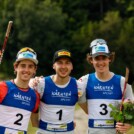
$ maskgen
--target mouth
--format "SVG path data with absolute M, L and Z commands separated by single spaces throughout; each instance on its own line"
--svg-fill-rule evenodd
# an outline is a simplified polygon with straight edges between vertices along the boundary
M 104 69 L 104 66 L 98 66 L 99 69 Z
M 27 73 L 23 73 L 23 75 L 25 78 L 30 76 L 31 75 Z

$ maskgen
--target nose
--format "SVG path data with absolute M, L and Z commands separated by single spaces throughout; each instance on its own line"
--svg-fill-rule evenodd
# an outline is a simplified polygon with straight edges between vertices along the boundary
M 98 61 L 99 63 L 103 63 L 103 59 L 99 59 Z
M 103 63 L 104 62 L 104 58 L 102 56 L 98 56 L 100 57 L 96 57 L 98 58 L 96 59 L 99 63 Z
M 27 66 L 25 67 L 25 71 L 29 71 L 30 68 Z
M 61 66 L 63 68 L 67 67 L 65 66 L 67 65 L 63 63 Z

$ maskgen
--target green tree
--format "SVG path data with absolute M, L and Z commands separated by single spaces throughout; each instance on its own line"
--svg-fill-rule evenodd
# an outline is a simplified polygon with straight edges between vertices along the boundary
M 54 51 L 60 48 L 62 43 L 61 43 L 64 37 L 63 34 L 65 25 L 66 15 L 62 13 L 62 9 L 58 6 L 56 2 L 51 3 L 51 0 L 39 0 L 41 1 L 34 0 L 30 0 L 16 1 L 15 5 L 14 6 L 14 10 L 10 12 L 4 8 L 4 6 L 8 6 L 9 5 L 8 0 L 6 0 L 1 4 L 5 5 L 3 6 L 3 12 L 6 12 L 2 14 L 3 18 L 7 17 L 4 15 L 10 14 L 15 17 L 13 18 L 14 24 L 14 32 L 12 44 L 5 50 L 11 53 L 6 54 L 5 58 L 6 60 L 7 61 L 9 60 L 13 62 L 15 60 L 16 52 L 22 47 L 29 46 L 27 47 L 32 47 L 38 54 L 39 64 L 39 68 L 43 68 L 42 69 L 38 69 L 38 72 L 44 74 L 44 73 L 49 74 L 52 69 L 50 67 L 52 63 L 52 57 Z M 3 71 L 10 72 L 12 71 L 7 68 L 9 64 L 8 62 L 4 62 L 3 63 Z

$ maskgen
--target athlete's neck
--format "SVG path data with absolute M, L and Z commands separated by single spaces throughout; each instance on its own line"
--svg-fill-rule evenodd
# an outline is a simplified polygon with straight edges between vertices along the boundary
M 70 76 L 66 77 L 62 78 L 64 77 L 60 77 L 57 75 L 53 75 L 52 78 L 53 82 L 58 85 L 64 85 L 69 82 L 70 78 Z
M 101 80 L 109 80 L 112 76 L 110 71 L 103 73 L 96 73 L 97 78 Z
M 30 82 L 26 81 L 21 81 L 17 79 L 14 79 L 13 81 L 14 83 L 18 88 L 25 89 L 27 90 L 29 87 L 28 83 Z

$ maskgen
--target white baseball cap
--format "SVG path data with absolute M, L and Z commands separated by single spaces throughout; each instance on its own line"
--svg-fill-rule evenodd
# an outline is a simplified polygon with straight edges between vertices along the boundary
M 100 45 L 107 45 L 107 42 L 103 39 L 96 39 L 91 42 L 89 47 L 92 48 L 93 46 Z
M 31 48 L 27 47 L 26 47 L 24 48 L 23 48 L 19 51 L 17 55 L 16 62 L 27 59 L 27 60 L 31 60 L 32 61 L 37 65 L 38 64 L 37 55 L 35 51 Z
M 89 47 L 90 49 L 90 54 L 93 58 L 94 57 L 101 55 L 109 56 L 110 54 L 110 52 L 106 42 L 104 39 L 96 39 L 92 41 Z

